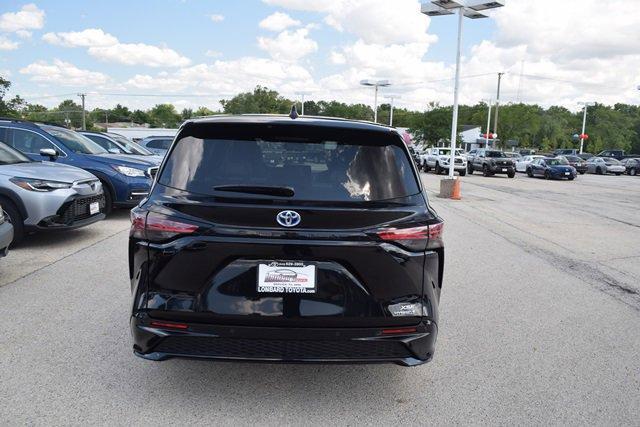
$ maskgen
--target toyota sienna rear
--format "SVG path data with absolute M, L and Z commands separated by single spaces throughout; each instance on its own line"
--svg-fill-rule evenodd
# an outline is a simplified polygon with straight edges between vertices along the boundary
M 291 118 L 287 116 L 223 116 L 184 123 L 158 172 L 150 196 L 132 211 L 129 259 L 133 306 L 131 322 L 135 354 L 152 361 L 180 357 L 281 362 L 389 362 L 410 366 L 428 362 L 434 354 L 443 271 L 442 221 L 429 206 L 405 144 L 395 129 L 375 124 L 323 118 Z

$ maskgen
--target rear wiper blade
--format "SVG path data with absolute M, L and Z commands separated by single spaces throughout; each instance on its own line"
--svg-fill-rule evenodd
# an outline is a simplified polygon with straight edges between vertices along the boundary
M 293 188 L 289 187 L 247 185 L 223 185 L 212 188 L 217 191 L 236 192 L 253 194 L 268 195 L 284 197 L 293 197 L 295 193 Z

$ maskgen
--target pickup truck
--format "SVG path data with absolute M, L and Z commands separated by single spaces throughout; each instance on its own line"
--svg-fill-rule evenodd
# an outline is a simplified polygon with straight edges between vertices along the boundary
M 422 160 L 421 165 L 423 170 L 426 172 L 433 169 L 436 174 L 446 173 L 448 171 L 451 153 L 451 149 L 443 147 L 435 147 L 427 150 L 425 154 L 422 155 Z M 462 150 L 456 148 L 455 157 L 454 170 L 458 172 L 460 176 L 465 176 L 467 171 L 467 161 Z
M 468 156 L 468 171 L 471 175 L 475 171 L 481 171 L 485 177 L 491 176 L 495 174 L 505 174 L 510 178 L 515 178 L 515 164 L 513 159 L 507 157 L 502 151 L 491 149 L 478 149 L 473 156 Z
M 617 160 L 621 160 L 629 158 L 636 158 L 640 157 L 640 154 L 627 154 L 624 150 L 612 149 L 610 150 L 604 150 L 594 156 L 597 157 L 605 157 L 614 158 Z

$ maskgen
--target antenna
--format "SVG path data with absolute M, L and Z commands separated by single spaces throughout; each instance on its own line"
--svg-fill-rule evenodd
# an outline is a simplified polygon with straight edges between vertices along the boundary
M 295 119 L 299 117 L 295 104 L 293 104 L 289 116 L 291 119 Z

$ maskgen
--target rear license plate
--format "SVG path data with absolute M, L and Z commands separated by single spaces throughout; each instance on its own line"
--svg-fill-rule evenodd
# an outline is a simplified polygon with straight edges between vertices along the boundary
M 268 264 L 258 264 L 258 278 L 257 282 L 258 292 L 267 293 L 316 293 L 316 267 L 313 265 L 306 265 L 302 262 L 290 261 L 275 261 Z
M 508 169 L 504 168 L 503 167 L 502 172 L 507 172 L 507 170 Z
M 100 212 L 99 203 L 100 202 L 94 202 L 89 205 L 89 210 L 91 216 Z

